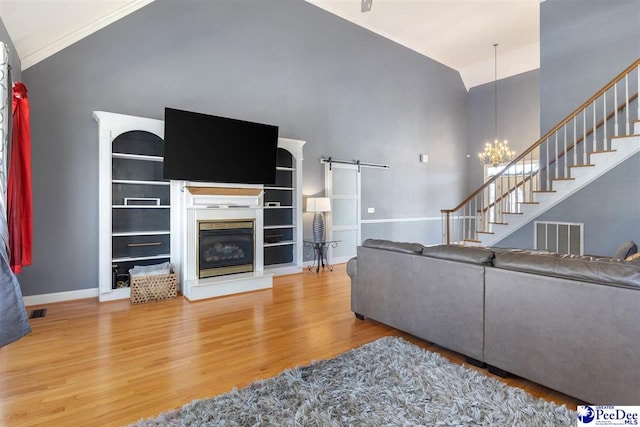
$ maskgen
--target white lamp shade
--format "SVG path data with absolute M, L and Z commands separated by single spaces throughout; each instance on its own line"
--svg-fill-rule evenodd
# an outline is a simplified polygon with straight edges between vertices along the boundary
M 311 198 L 311 197 L 307 199 L 306 210 L 308 212 L 331 212 L 331 206 L 330 199 L 326 197 Z

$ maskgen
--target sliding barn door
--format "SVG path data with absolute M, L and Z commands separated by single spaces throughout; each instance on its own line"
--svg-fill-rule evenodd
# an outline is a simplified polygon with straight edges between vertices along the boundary
M 327 214 L 327 240 L 339 241 L 335 246 L 331 245 L 329 251 L 329 262 L 333 264 L 346 262 L 356 255 L 356 248 L 361 242 L 360 207 L 361 190 L 360 173 L 356 165 L 350 165 L 331 163 L 325 163 L 325 186 L 326 196 L 330 198 L 332 211 Z

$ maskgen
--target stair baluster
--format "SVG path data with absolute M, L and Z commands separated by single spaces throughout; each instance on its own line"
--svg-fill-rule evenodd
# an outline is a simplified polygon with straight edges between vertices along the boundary
M 442 234 L 444 243 L 476 244 L 492 239 L 499 229 L 506 238 L 502 231 L 514 215 L 523 215 L 536 207 L 523 209 L 523 205 L 537 205 L 541 198 L 555 197 L 557 190 L 565 185 L 563 181 L 574 181 L 574 175 L 579 176 L 578 169 L 585 170 L 593 168 L 592 153 L 614 152 L 611 138 L 620 136 L 620 120 L 622 119 L 626 136 L 631 134 L 633 121 L 640 119 L 640 103 L 637 96 L 640 91 L 640 58 L 626 69 L 525 151 L 488 180 L 455 208 L 442 210 L 443 229 Z M 635 75 L 638 91 L 634 94 L 628 95 Z M 609 135 L 608 121 L 612 121 L 614 136 Z M 598 105 L 602 107 L 602 120 L 598 123 Z M 613 106 L 607 106 L 607 97 L 613 98 Z M 619 96 L 624 96 L 623 104 L 618 103 Z M 635 127 L 640 131 L 640 123 Z M 635 101 L 636 109 L 631 107 Z M 612 97 L 607 91 L 613 91 Z

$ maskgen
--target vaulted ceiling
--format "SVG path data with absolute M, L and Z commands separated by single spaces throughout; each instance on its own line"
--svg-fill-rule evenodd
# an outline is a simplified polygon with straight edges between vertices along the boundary
M 498 43 L 498 79 L 539 68 L 539 14 L 540 0 L 373 0 L 371 10 L 361 13 L 361 0 L 306 0 L 317 6 L 418 52 L 458 71 L 467 89 L 494 80 L 494 43 Z M 154 0 L 0 0 L 0 16 L 15 45 L 24 70 L 97 30 L 148 4 Z

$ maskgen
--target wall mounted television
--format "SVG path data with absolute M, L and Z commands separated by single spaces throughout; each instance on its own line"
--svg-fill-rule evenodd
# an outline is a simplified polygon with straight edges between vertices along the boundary
M 278 132 L 278 126 L 251 122 L 170 108 L 165 108 L 164 177 L 166 179 L 223 183 L 256 184 L 274 184 L 276 177 L 276 163 Z

